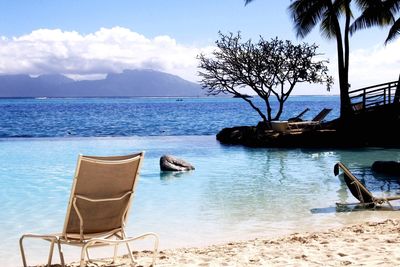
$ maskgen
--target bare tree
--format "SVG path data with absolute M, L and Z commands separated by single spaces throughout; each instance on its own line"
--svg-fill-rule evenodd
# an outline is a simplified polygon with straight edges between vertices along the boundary
M 235 34 L 231 33 L 225 35 L 220 32 L 220 40 L 216 41 L 217 49 L 209 56 L 201 54 L 197 57 L 200 61 L 199 68 L 202 70 L 198 73 L 202 78 L 201 83 L 204 89 L 208 90 L 208 94 L 213 95 L 217 95 L 221 93 L 230 94 L 241 98 L 249 104 L 262 117 L 263 121 L 278 120 L 282 113 L 284 104 L 293 90 L 296 84 L 305 82 L 325 84 L 328 91 L 333 83 L 332 77 L 328 75 L 328 69 L 325 64 L 328 60 L 313 60 L 313 58 L 319 54 L 316 53 L 317 45 L 309 45 L 306 43 L 295 45 L 288 41 L 282 41 L 277 38 L 266 41 L 261 37 L 257 43 L 253 43 L 249 40 L 245 42 L 241 42 L 241 37 L 240 33 Z M 243 88 L 248 88 L 255 92 L 264 102 L 266 111 L 262 111 L 244 92 Z M 278 109 L 274 115 L 272 114 L 271 95 L 277 99 L 279 104 Z

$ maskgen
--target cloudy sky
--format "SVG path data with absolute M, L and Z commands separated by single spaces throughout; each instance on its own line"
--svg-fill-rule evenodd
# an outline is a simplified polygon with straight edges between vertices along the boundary
M 331 75 L 336 76 L 336 49 L 335 42 L 321 38 L 317 29 L 304 40 L 296 39 L 287 10 L 290 1 L 272 0 L 257 0 L 245 7 L 243 0 L 204 0 L 200 1 L 164 0 L 107 0 L 38 0 L 34 1 L 0 1 L 0 74 L 25 74 L 36 75 L 52 73 L 61 73 L 76 79 L 98 79 L 110 72 L 120 72 L 125 69 L 150 68 L 175 74 L 192 81 L 198 81 L 196 54 L 211 52 L 219 30 L 225 33 L 241 31 L 244 38 L 251 38 L 256 41 L 260 35 L 267 39 L 277 36 L 282 39 L 288 39 L 298 42 L 303 41 L 320 44 L 319 52 L 331 61 L 330 66 Z M 373 29 L 357 33 L 351 39 L 351 51 L 350 81 L 353 88 L 397 79 L 400 72 L 400 38 L 387 46 L 383 45 L 387 29 Z M 319 95 L 326 92 L 320 88 L 309 89 L 302 87 L 295 93 L 300 94 L 314 93 Z M 338 94 L 336 78 L 336 84 L 330 94 Z

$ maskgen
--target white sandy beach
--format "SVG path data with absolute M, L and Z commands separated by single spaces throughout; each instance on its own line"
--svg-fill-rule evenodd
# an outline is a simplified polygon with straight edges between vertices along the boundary
M 381 222 L 370 222 L 352 225 L 341 228 L 318 232 L 297 233 L 275 239 L 258 239 L 234 242 L 202 248 L 188 248 L 161 250 L 158 256 L 157 266 L 341 266 L 345 265 L 356 266 L 400 266 L 400 220 L 389 219 Z M 150 252 L 134 252 L 137 262 L 137 266 L 148 266 L 150 262 Z M 116 265 L 96 263 L 88 266 L 130 266 L 128 258 L 123 256 Z M 76 262 L 68 266 L 79 266 Z

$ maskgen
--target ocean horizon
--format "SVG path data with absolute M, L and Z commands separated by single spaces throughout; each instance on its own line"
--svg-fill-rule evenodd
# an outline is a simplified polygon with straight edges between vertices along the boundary
M 210 135 L 217 134 L 222 128 L 244 125 L 255 125 L 262 119 L 250 106 L 241 99 L 220 97 L 192 98 L 141 98 L 48 98 L 44 99 L 30 98 L 6 98 L 0 99 L 0 138 L 13 137 L 53 137 L 92 136 L 96 137 L 105 136 L 146 136 L 169 135 Z M 339 117 L 339 96 L 292 96 L 287 102 L 281 118 L 282 120 L 299 115 L 306 107 L 311 109 L 302 117 L 309 120 L 324 108 L 331 108 L 332 112 L 326 117 L 327 121 Z M 256 105 L 263 109 L 262 99 L 254 98 Z M 273 106 L 278 103 L 272 102 Z

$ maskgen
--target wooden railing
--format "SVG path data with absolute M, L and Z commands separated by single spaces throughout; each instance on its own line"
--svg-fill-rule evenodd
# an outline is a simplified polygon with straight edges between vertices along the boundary
M 349 92 L 350 99 L 353 111 L 364 111 L 379 106 L 386 105 L 394 103 L 399 103 L 400 97 L 400 76 L 399 81 L 395 81 L 376 85 L 363 88 L 352 91 Z

